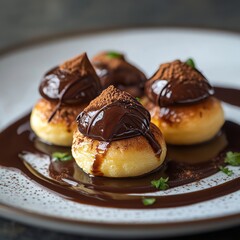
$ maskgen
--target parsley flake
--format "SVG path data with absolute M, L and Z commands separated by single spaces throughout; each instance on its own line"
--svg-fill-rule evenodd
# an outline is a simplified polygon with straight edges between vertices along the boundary
M 109 52 L 107 52 L 107 56 L 111 58 L 122 58 L 123 56 L 123 55 L 117 52 L 111 51 Z
M 136 99 L 139 103 L 140 102 L 140 98 L 138 97 L 136 97 Z
M 232 152 L 230 151 L 226 153 L 226 156 L 224 161 L 230 165 L 235 166 L 239 166 L 240 164 L 240 152 Z
M 185 63 L 190 66 L 190 67 L 195 68 L 195 64 L 193 59 L 191 58 L 187 59 L 187 61 Z
M 156 202 L 156 198 L 142 198 L 142 202 L 144 206 L 147 206 L 152 205 Z
M 71 154 L 67 152 L 61 153 L 63 152 L 56 152 L 52 153 L 52 156 L 53 160 L 63 161 L 67 161 L 72 159 L 73 158 Z
M 169 185 L 167 183 L 169 179 L 168 177 L 166 178 L 161 177 L 161 178 L 157 180 L 153 180 L 152 179 L 151 184 L 158 189 L 163 190 L 165 190 L 169 188 Z
M 233 175 L 233 171 L 226 167 L 220 166 L 219 165 L 219 169 L 225 174 L 229 176 L 232 176 Z

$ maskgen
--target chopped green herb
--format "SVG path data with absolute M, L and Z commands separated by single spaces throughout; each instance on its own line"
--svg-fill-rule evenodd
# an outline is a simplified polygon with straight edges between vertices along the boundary
M 233 171 L 226 167 L 220 166 L 219 169 L 224 173 L 229 176 L 232 176 L 233 175 Z
M 156 202 L 156 198 L 142 198 L 142 201 L 143 205 L 147 206 L 150 205 L 154 204 Z
M 136 97 L 136 99 L 139 103 L 140 102 L 140 98 L 138 97 Z
M 157 180 L 153 180 L 152 179 L 151 184 L 158 189 L 163 190 L 165 190 L 169 188 L 169 185 L 167 183 L 169 179 L 170 178 L 162 178 L 161 176 L 161 178 Z
M 195 64 L 193 60 L 193 59 L 190 58 L 186 60 L 188 61 L 184 62 L 191 67 L 194 68 L 195 68 Z
M 240 152 L 232 152 L 230 151 L 226 153 L 225 162 L 225 163 L 229 163 L 227 164 L 234 166 L 239 166 L 240 164 Z
M 123 56 L 123 55 L 117 52 L 111 51 L 109 52 L 107 52 L 107 56 L 111 58 L 122 58 Z
M 52 155 L 53 160 L 66 161 L 70 160 L 72 159 L 72 155 L 70 153 L 66 152 L 62 153 L 63 152 L 54 152 Z

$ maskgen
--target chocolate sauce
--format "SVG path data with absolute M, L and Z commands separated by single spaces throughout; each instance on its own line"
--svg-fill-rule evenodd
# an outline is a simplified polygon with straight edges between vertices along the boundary
M 64 64 L 53 69 L 46 73 L 39 87 L 39 91 L 42 97 L 50 101 L 58 103 L 55 110 L 50 118 L 51 119 L 62 104 L 67 105 L 72 105 L 88 103 L 93 99 L 100 94 L 101 90 L 100 81 L 97 75 L 88 59 L 86 54 L 83 54 L 78 57 L 65 63 Z
M 194 103 L 202 100 L 214 94 L 214 90 L 205 77 L 197 70 L 178 60 L 170 63 L 162 64 L 158 70 L 149 80 L 146 84 L 145 90 L 147 95 L 149 99 L 157 105 L 163 107 L 170 106 L 178 104 L 185 104 Z
M 129 93 L 135 97 L 141 97 L 144 93 L 144 85 L 147 79 L 144 73 L 137 68 L 126 61 L 124 55 L 118 53 L 112 52 L 107 52 L 98 55 L 93 58 L 92 62 L 101 81 L 103 89 L 107 88 L 108 86 L 112 85 L 116 87 L 121 90 L 123 90 Z
M 120 91 L 112 86 L 111 86 L 103 92 L 95 101 L 99 101 L 98 105 L 102 104 L 102 107 L 93 107 L 89 106 L 82 111 L 77 118 L 79 132 L 80 131 L 84 136 L 101 141 L 109 142 L 131 138 L 138 136 L 144 136 L 148 141 L 151 146 L 157 157 L 160 157 L 161 152 L 161 148 L 159 144 L 152 133 L 150 129 L 150 114 L 137 100 L 133 98 L 128 94 Z M 101 99 L 105 99 L 109 96 L 109 103 L 101 103 Z M 124 95 L 117 99 L 119 94 Z
M 165 163 L 161 168 L 154 172 L 140 177 L 134 178 L 115 179 L 102 177 L 93 177 L 89 176 L 82 171 L 73 160 L 63 162 L 59 161 L 55 161 L 50 157 L 53 152 L 65 152 L 71 149 L 48 145 L 38 140 L 30 129 L 29 122 L 29 114 L 19 120 L 3 131 L 0 135 L 0 140 L 2 148 L 0 165 L 9 168 L 19 170 L 30 179 L 47 189 L 67 199 L 86 204 L 109 207 L 128 208 L 136 209 L 145 208 L 162 208 L 182 206 L 196 203 L 220 197 L 240 189 L 239 181 L 240 177 L 222 184 L 202 190 L 174 195 L 169 195 L 157 196 L 155 204 L 148 206 L 144 206 L 141 200 L 142 198 L 140 194 L 149 192 L 149 196 L 158 190 L 151 185 L 151 180 L 163 177 L 169 177 L 169 183 L 170 188 L 176 187 L 188 183 L 193 182 L 211 175 L 219 171 L 218 167 L 224 165 L 224 159 L 226 151 L 240 151 L 240 125 L 229 121 L 226 121 L 221 131 L 215 138 L 208 142 L 199 145 L 195 145 L 186 147 L 182 146 L 168 146 L 168 152 Z M 45 176 L 33 166 L 27 162 L 25 156 L 30 153 L 34 154 L 36 166 L 38 161 L 43 161 L 38 156 L 49 156 L 49 161 L 46 167 L 49 171 L 49 175 Z M 224 101 L 226 92 L 231 95 L 231 90 L 219 89 L 218 94 L 222 91 L 224 95 L 219 97 Z M 99 146 L 99 155 L 104 154 L 106 146 Z M 234 99 L 228 103 L 238 106 L 240 106 L 240 102 Z M 19 153 L 23 155 L 19 159 Z M 129 193 L 136 193 L 130 196 Z
M 103 161 L 105 156 L 106 156 L 107 150 L 109 148 L 110 144 L 109 142 L 103 142 L 105 141 L 101 142 L 100 142 L 96 149 L 97 153 L 95 156 L 95 160 L 94 160 L 92 168 L 92 172 L 94 176 L 103 176 L 103 173 L 100 171 L 101 167 Z

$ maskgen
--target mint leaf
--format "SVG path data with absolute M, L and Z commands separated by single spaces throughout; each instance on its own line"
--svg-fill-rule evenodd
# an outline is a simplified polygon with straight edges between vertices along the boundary
M 123 58 L 123 55 L 117 52 L 111 51 L 109 52 L 107 52 L 107 56 L 111 58 Z
M 156 202 L 156 198 L 142 198 L 142 201 L 143 205 L 147 206 L 150 205 L 154 204 Z
M 240 152 L 232 152 L 230 151 L 226 153 L 226 156 L 224 160 L 226 164 L 227 162 L 230 165 L 235 166 L 239 166 L 240 164 Z
M 163 190 L 165 190 L 169 188 L 169 185 L 167 183 L 169 179 L 170 178 L 162 178 L 161 176 L 161 178 L 157 180 L 153 180 L 152 179 L 151 184 L 158 189 Z
M 232 176 L 233 175 L 233 171 L 226 167 L 220 166 L 219 169 L 225 174 L 229 176 Z
M 190 67 L 195 68 L 195 64 L 193 59 L 191 58 L 187 59 L 187 61 L 185 63 L 190 66 Z
M 53 154 L 52 152 L 52 156 L 53 160 L 66 161 L 71 160 L 73 158 L 71 154 L 67 152 L 61 153 L 63 152 L 54 152 Z

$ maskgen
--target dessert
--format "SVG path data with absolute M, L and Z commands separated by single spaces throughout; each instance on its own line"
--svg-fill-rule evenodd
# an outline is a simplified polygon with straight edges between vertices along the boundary
M 127 92 L 136 97 L 141 97 L 144 93 L 144 85 L 147 79 L 143 72 L 142 73 L 139 69 L 127 62 L 123 54 L 116 52 L 103 52 L 93 57 L 92 62 L 101 81 L 101 83 L 104 89 L 111 85 L 113 85 L 118 88 Z
M 183 62 L 177 60 L 169 63 L 162 64 L 155 74 L 148 80 L 145 86 L 145 92 L 148 98 L 144 100 L 144 106 L 150 111 L 152 122 L 158 126 L 164 135 L 166 142 L 170 144 L 183 145 L 195 144 L 210 140 L 212 138 L 216 135 L 224 123 L 224 116 L 222 107 L 220 101 L 214 97 L 214 90 L 207 80 L 195 67 Z
M 166 146 L 162 135 L 159 129 L 154 124 L 150 123 L 150 114 L 136 99 L 126 92 L 122 91 L 111 86 L 109 86 L 81 112 L 77 118 L 78 125 L 78 129 L 74 132 L 72 150 L 72 154 L 77 163 L 86 173 L 97 176 L 116 177 L 130 177 L 142 175 L 152 171 L 159 167 L 163 163 L 166 153 Z
M 31 128 L 40 139 L 45 142 L 61 146 L 71 146 L 73 133 L 76 126 L 75 120 L 79 112 L 84 109 L 91 100 L 100 94 L 101 90 L 100 81 L 85 52 L 83 54 L 69 60 L 46 73 L 41 82 L 39 89 L 42 98 L 37 102 L 32 111 L 30 120 Z

